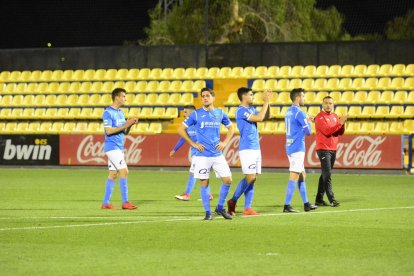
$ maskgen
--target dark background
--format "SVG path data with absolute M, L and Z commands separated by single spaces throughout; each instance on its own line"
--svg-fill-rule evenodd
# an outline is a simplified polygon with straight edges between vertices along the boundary
M 13 48 L 30 48 L 47 47 L 48 42 L 52 43 L 52 47 L 101 46 L 122 45 L 126 40 L 131 41 L 145 38 L 144 28 L 149 25 L 148 10 L 152 8 L 157 4 L 159 0 L 110 0 L 106 1 L 92 0 L 42 0 L 25 1 L 19 0 L 0 0 L 0 48 L 4 49 Z M 409 9 L 414 8 L 414 0 L 317 0 L 317 7 L 323 9 L 334 5 L 345 17 L 344 29 L 352 35 L 376 33 L 382 34 L 386 23 L 394 17 L 404 15 Z

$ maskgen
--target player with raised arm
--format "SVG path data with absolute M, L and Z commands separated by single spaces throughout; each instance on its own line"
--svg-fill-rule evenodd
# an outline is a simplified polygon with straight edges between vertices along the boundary
M 126 121 L 123 111 L 119 109 L 126 103 L 126 90 L 121 88 L 115 88 L 112 92 L 112 98 L 113 102 L 111 106 L 107 107 L 103 113 L 104 131 L 105 140 L 104 145 L 104 151 L 108 158 L 108 163 L 109 175 L 106 182 L 106 188 L 103 202 L 101 206 L 102 209 L 116 209 L 116 207 L 110 203 L 111 196 L 114 188 L 114 183 L 119 175 L 119 182 L 122 199 L 122 209 L 126 209 L 130 210 L 137 209 L 137 207 L 128 201 L 128 186 L 127 182 L 128 170 L 124 157 L 124 138 L 125 134 L 128 134 L 132 126 L 138 122 L 138 118 L 131 118 Z
M 286 133 L 286 153 L 287 153 L 290 165 L 289 169 L 290 173 L 290 177 L 288 182 L 284 207 L 283 212 L 298 212 L 290 206 L 295 189 L 297 184 L 304 204 L 304 210 L 307 211 L 313 210 L 317 208 L 317 206 L 311 205 L 308 200 L 305 180 L 306 176 L 304 165 L 305 149 L 305 135 L 308 136 L 311 134 L 311 124 L 314 119 L 315 118 L 307 116 L 305 112 L 299 108 L 304 105 L 304 89 L 300 88 L 295 88 L 290 93 L 290 98 L 294 104 L 287 110 L 285 117 Z
M 178 200 L 185 201 L 189 201 L 190 199 L 190 195 L 192 192 L 195 185 L 196 179 L 195 181 L 193 170 L 193 166 L 190 166 L 190 171 L 186 189 L 184 193 L 180 195 L 176 195 L 175 198 Z M 184 138 L 181 137 L 170 153 L 170 155 L 171 159 L 174 155 L 181 147 L 184 143 L 185 142 Z M 185 119 L 189 117 L 190 114 L 195 110 L 195 106 L 191 105 L 186 105 L 183 110 L 183 114 Z M 193 126 L 186 129 L 186 132 L 193 142 L 196 142 L 196 135 L 195 126 Z M 191 160 L 197 151 L 198 150 L 192 147 L 190 148 Z M 211 194 L 210 195 L 210 200 L 214 199 L 213 198 Z
M 232 137 L 234 132 L 232 124 L 227 115 L 223 110 L 214 107 L 215 96 L 214 91 L 208 88 L 202 88 L 201 93 L 203 107 L 194 111 L 183 123 L 178 130 L 178 134 L 182 137 L 193 147 L 197 149 L 196 155 L 193 157 L 194 175 L 195 179 L 200 179 L 200 191 L 201 197 L 205 211 L 205 216 L 204 220 L 212 220 L 212 215 L 210 205 L 210 189 L 209 182 L 210 170 L 213 169 L 218 177 L 222 178 L 222 183 L 219 195 L 218 205 L 215 210 L 216 214 L 223 216 L 226 219 L 232 219 L 232 216 L 229 215 L 224 208 L 224 204 L 232 182 L 231 172 L 222 152 Z M 185 129 L 194 125 L 196 129 L 197 142 L 192 141 Z M 228 128 L 228 132 L 224 141 L 220 141 L 220 128 L 222 124 Z
M 237 201 L 244 192 L 245 200 L 244 209 L 242 213 L 244 215 L 258 215 L 251 207 L 254 194 L 254 184 L 256 180 L 257 174 L 261 174 L 261 165 L 262 161 L 261 154 L 259 136 L 257 126 L 257 122 L 263 121 L 268 110 L 271 95 L 271 91 L 264 91 L 263 96 L 263 105 L 260 112 L 252 105 L 253 101 L 253 93 L 251 89 L 244 87 L 240 87 L 237 92 L 238 97 L 241 103 L 236 112 L 236 122 L 240 133 L 239 154 L 242 170 L 242 171 L 245 176 L 239 183 L 234 193 L 232 198 L 227 201 L 228 209 L 228 213 L 233 216 L 237 213 L 235 209 Z

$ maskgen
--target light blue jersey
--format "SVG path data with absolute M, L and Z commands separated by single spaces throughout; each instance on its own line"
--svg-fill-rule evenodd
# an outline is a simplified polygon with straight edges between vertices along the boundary
M 249 107 L 245 107 L 240 105 L 236 112 L 236 121 L 238 128 L 240 132 L 240 136 L 239 151 L 249 149 L 255 150 L 259 150 L 260 148 L 259 136 L 257 127 L 257 123 L 249 121 L 250 116 L 254 114 L 255 116 L 259 113 L 257 109 L 253 106 Z
M 110 106 L 104 110 L 102 117 L 104 124 L 104 128 L 109 127 L 116 128 L 125 125 L 126 122 L 124 114 L 120 109 L 116 109 Z M 106 131 L 104 131 L 105 138 L 104 147 L 104 151 L 107 152 L 113 150 L 120 149 L 123 153 L 124 149 L 124 131 L 119 132 L 111 135 L 107 135 Z
M 285 116 L 286 134 L 286 153 L 291 154 L 297 152 L 305 152 L 305 134 L 309 137 L 311 130 L 311 125 L 308 123 L 305 112 L 302 111 L 298 105 L 292 105 L 287 111 Z
M 231 125 L 231 122 L 228 117 L 226 113 L 221 109 L 215 108 L 211 111 L 207 110 L 203 108 L 200 108 L 191 113 L 189 117 L 182 123 L 188 127 L 195 126 L 196 136 L 198 143 L 202 144 L 205 148 L 203 152 L 196 151 L 195 155 L 200 156 L 213 157 L 222 155 L 222 152 L 217 150 L 216 147 L 220 142 L 220 129 L 221 123 L 227 127 Z
M 197 138 L 196 133 L 195 126 L 191 126 L 186 129 L 186 131 L 188 135 L 193 142 L 197 142 Z M 177 152 L 181 147 L 184 143 L 185 142 L 184 138 L 180 138 L 177 143 L 173 148 L 174 152 Z M 196 152 L 199 151 L 195 148 L 191 147 L 191 156 L 195 156 Z

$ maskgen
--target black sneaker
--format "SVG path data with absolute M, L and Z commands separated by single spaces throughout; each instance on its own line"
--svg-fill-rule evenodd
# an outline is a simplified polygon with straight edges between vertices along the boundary
M 223 218 L 231 220 L 232 218 L 232 216 L 228 214 L 224 208 L 220 210 L 217 208 L 216 207 L 215 212 L 218 216 L 219 215 L 223 216 Z
M 313 205 L 312 205 L 308 202 L 304 204 L 304 211 L 306 212 L 317 209 L 317 206 Z
M 338 201 L 334 200 L 333 200 L 330 205 L 332 207 L 336 207 L 340 206 L 340 203 Z
M 211 213 L 207 212 L 206 213 L 204 220 L 212 220 L 213 218 Z
M 286 213 L 300 213 L 294 209 L 289 205 L 284 205 L 284 207 L 283 212 Z
M 318 206 L 330 206 L 327 202 L 323 201 L 315 201 L 315 205 Z

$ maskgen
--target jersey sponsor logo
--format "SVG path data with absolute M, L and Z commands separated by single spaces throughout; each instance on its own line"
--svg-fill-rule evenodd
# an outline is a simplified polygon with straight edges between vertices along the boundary
M 52 147 L 47 144 L 47 139 L 35 139 L 34 144 L 28 145 L 27 144 L 23 145 L 14 145 L 11 139 L 7 139 L 5 145 L 3 157 L 4 160 L 10 160 L 14 159 L 21 160 L 50 160 L 52 152 Z
M 200 129 L 207 128 L 215 128 L 220 127 L 221 123 L 219 122 L 201 122 L 200 127 Z

